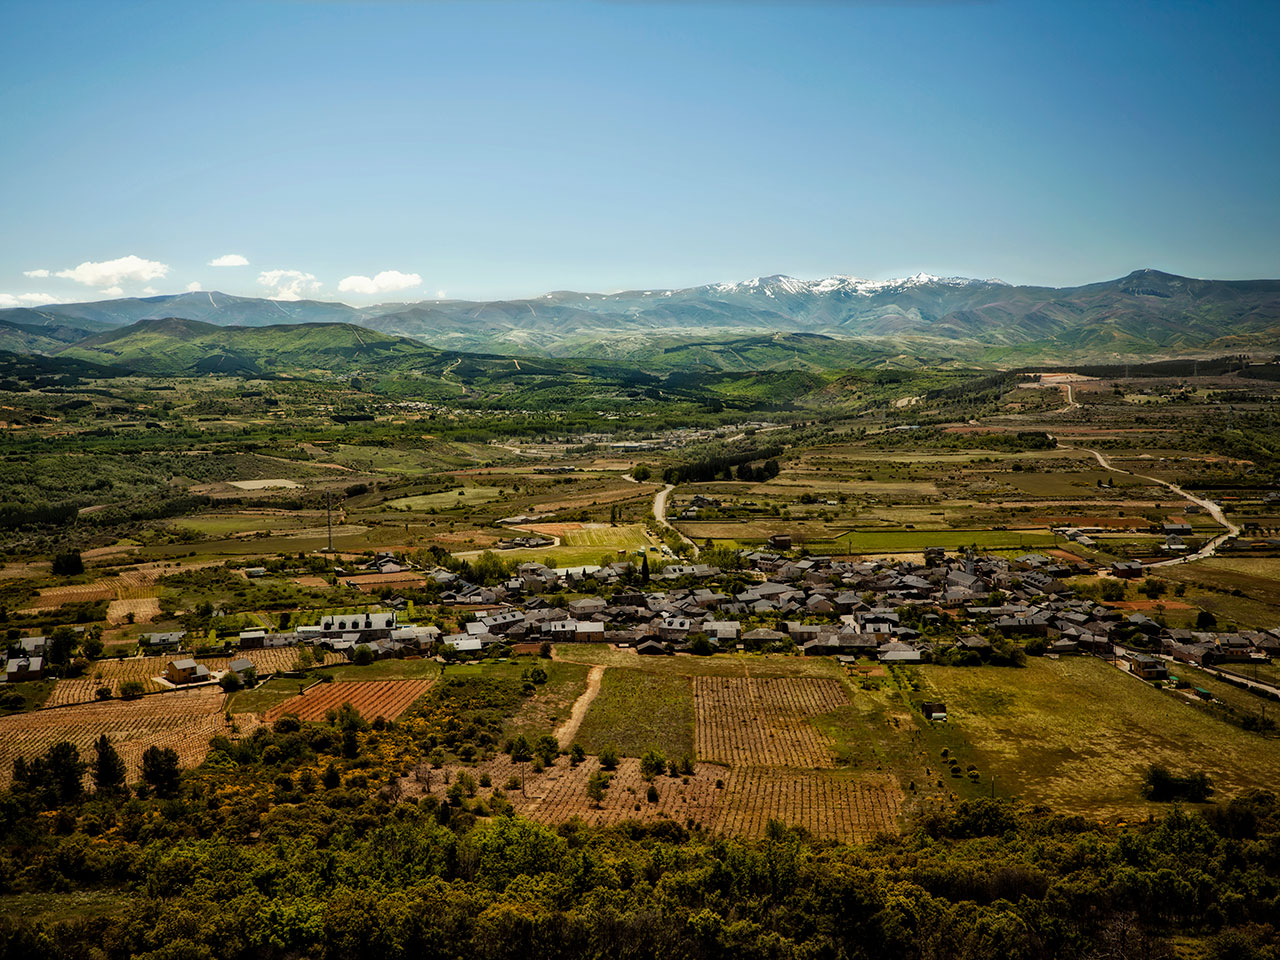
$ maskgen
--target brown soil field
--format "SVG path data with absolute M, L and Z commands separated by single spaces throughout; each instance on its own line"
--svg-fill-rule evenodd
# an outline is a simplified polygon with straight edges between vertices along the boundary
M 159 597 L 146 597 L 141 598 L 112 600 L 108 607 L 107 620 L 109 624 L 118 624 L 129 622 L 129 614 L 133 615 L 133 623 L 149 623 L 160 615 Z
M 1149 612 L 1158 608 L 1162 608 L 1166 610 L 1191 610 L 1196 608 L 1192 605 L 1181 601 L 1170 599 L 1154 600 L 1114 601 L 1106 605 L 1120 610 Z
M 133 701 L 108 701 L 0 717 L 0 786 L 10 783 L 14 758 L 20 756 L 29 760 L 43 753 L 55 743 L 66 740 L 77 745 L 82 760 L 92 760 L 92 745 L 101 734 L 107 734 L 126 763 L 131 781 L 139 776 L 142 753 L 150 746 L 170 747 L 176 750 L 184 767 L 196 766 L 207 755 L 210 738 L 227 729 L 222 713 L 225 696 L 217 687 L 150 696 Z
M 380 716 L 388 720 L 394 720 L 433 685 L 434 679 L 414 680 L 348 681 L 315 685 L 302 694 L 277 705 L 266 713 L 265 718 L 270 723 L 285 714 L 292 714 L 305 721 L 323 721 L 328 710 L 335 709 L 348 702 L 368 721 Z
M 64 604 L 115 599 L 116 593 L 110 584 L 100 581 L 90 584 L 43 588 L 35 600 L 23 608 L 21 612 L 36 612 L 56 609 Z
M 1067 516 L 1063 516 L 1048 516 L 1032 518 L 1029 522 L 1037 526 L 1046 527 L 1068 526 L 1073 527 L 1102 527 L 1120 529 L 1147 529 L 1151 522 L 1142 517 Z M 1156 501 L 1138 501 L 1142 506 L 1149 506 Z

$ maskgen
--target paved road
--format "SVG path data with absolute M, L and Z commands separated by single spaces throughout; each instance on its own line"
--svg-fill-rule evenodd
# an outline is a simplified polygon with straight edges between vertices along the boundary
M 1227 532 L 1211 540 L 1195 553 L 1163 560 L 1146 563 L 1146 567 L 1161 567 L 1187 563 L 1213 556 L 1225 541 L 1239 535 L 1240 528 L 1226 519 L 1221 507 L 1213 501 L 1192 495 L 1174 483 L 1150 476 L 1138 474 L 1115 466 L 1099 451 L 1088 448 L 1078 448 L 1090 453 L 1104 469 L 1121 474 L 1128 475 L 1151 482 L 1166 488 L 1183 498 L 1202 507 L 1216 522 L 1225 527 Z M 1059 442 L 1059 447 L 1063 449 L 1078 449 L 1064 445 Z
M 674 527 L 666 520 L 666 509 L 667 497 L 674 488 L 673 484 L 668 484 L 655 493 L 653 504 L 653 514 L 657 522 L 662 526 L 676 533 L 679 538 L 693 548 L 695 558 L 699 552 L 697 544 Z

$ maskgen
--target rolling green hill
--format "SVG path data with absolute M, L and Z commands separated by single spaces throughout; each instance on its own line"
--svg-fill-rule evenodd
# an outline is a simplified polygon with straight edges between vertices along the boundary
M 387 335 L 345 323 L 289 324 L 255 327 L 224 327 L 196 320 L 167 318 L 146 320 L 90 337 L 60 350 L 57 355 L 126 367 L 144 373 L 163 375 L 221 373 L 240 375 L 296 374 L 316 371 L 345 373 L 361 368 L 374 373 L 380 366 L 438 362 L 442 353 L 408 338 Z

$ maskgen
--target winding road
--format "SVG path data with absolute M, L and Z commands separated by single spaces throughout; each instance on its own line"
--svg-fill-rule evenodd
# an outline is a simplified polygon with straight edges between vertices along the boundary
M 693 549 L 695 558 L 698 554 L 699 549 L 696 543 L 668 522 L 666 518 L 666 505 L 668 496 L 674 488 L 673 484 L 668 484 L 655 493 L 653 504 L 653 514 L 658 524 L 674 532 L 679 538 Z
M 1154 561 L 1143 565 L 1149 567 L 1159 567 L 1183 564 L 1214 556 L 1223 543 L 1239 534 L 1241 529 L 1226 518 L 1220 505 L 1210 500 L 1192 495 L 1176 484 L 1154 477 L 1139 474 L 1114 466 L 1109 459 L 1098 451 L 1088 448 L 1077 448 L 1064 445 L 1058 442 L 1059 449 L 1078 449 L 1091 454 L 1104 469 L 1124 475 L 1128 475 L 1162 486 L 1192 503 L 1199 505 L 1218 523 L 1226 528 L 1226 532 L 1212 539 L 1199 550 L 1194 553 L 1165 560 Z

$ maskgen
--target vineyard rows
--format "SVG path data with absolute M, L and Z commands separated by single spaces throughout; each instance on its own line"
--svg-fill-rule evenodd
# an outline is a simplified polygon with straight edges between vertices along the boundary
M 388 720 L 394 720 L 433 685 L 434 679 L 411 680 L 349 681 L 315 685 L 304 693 L 290 699 L 270 709 L 265 716 L 270 723 L 284 714 L 293 714 L 305 721 L 323 721 L 328 710 L 337 708 L 348 702 L 368 721 L 380 716 Z
M 93 744 L 104 733 L 112 740 L 128 767 L 130 780 L 138 778 L 142 754 L 150 745 L 176 749 L 183 767 L 196 766 L 206 757 L 210 738 L 226 729 L 222 712 L 225 696 L 218 688 L 204 688 L 132 701 L 109 701 L 0 717 L 0 785 L 7 786 L 12 776 L 13 761 L 19 756 L 29 760 L 44 753 L 52 745 L 66 739 L 78 747 L 82 759 L 91 759 Z
M 896 820 L 901 798 L 896 784 L 887 776 L 881 781 L 851 780 L 836 774 L 817 771 L 800 774 L 794 771 L 774 768 L 743 767 L 732 770 L 728 779 L 725 802 L 719 812 L 717 827 L 725 833 L 756 836 L 764 832 L 770 819 L 804 828 L 816 836 L 844 841 L 864 842 L 880 832 L 893 833 L 897 831 Z
M 102 660 L 91 665 L 85 677 L 58 680 L 45 706 L 59 706 L 75 703 L 89 703 L 95 701 L 98 688 L 106 686 L 118 697 L 122 683 L 133 681 L 140 682 L 147 693 L 170 689 L 153 679 L 162 675 L 165 667 L 178 656 L 165 656 Z M 291 669 L 297 659 L 297 648 L 287 647 L 244 651 L 235 655 L 252 661 L 259 676 Z M 232 657 L 202 658 L 198 661 L 214 672 L 225 671 Z M 317 663 L 330 664 L 344 662 L 342 654 L 313 650 Z
M 473 768 L 454 766 L 439 771 L 424 764 L 415 775 L 401 781 L 410 794 L 431 794 L 442 798 L 447 790 L 446 771 L 451 781 L 464 771 L 477 780 L 486 773 L 495 787 L 501 788 L 519 813 L 544 823 L 559 824 L 578 817 L 590 825 L 610 825 L 629 820 L 649 821 L 669 820 L 732 835 L 761 836 L 771 819 L 802 827 L 821 838 L 865 841 L 880 832 L 895 833 L 901 794 L 891 777 L 854 779 L 828 770 L 801 771 L 750 767 L 727 770 L 718 764 L 696 763 L 694 775 L 683 777 L 658 776 L 653 782 L 658 792 L 658 802 L 647 801 L 648 782 L 641 777 L 639 759 L 622 758 L 598 807 L 585 793 L 590 776 L 600 768 L 593 757 L 573 769 L 564 757 L 540 773 L 533 773 L 531 764 L 515 764 L 504 754 Z M 524 778 L 524 789 L 505 789 L 509 777 Z M 493 790 L 480 787 L 476 795 L 484 798 Z
M 753 678 L 694 677 L 696 724 L 695 747 L 699 759 L 737 766 L 777 766 L 807 768 L 828 768 L 833 766 L 830 741 L 806 720 L 849 705 L 844 688 L 839 680 L 811 678 Z

